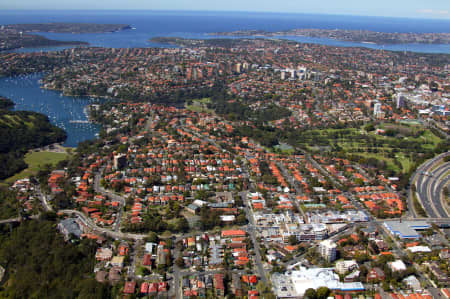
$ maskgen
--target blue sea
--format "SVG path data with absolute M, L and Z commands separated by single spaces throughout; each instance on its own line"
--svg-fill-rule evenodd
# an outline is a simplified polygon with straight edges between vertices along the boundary
M 300 28 L 344 29 L 355 30 L 368 30 L 386 32 L 415 32 L 419 33 L 430 32 L 450 32 L 450 20 L 437 20 L 357 16 L 269 13 L 221 12 L 154 11 L 0 11 L 0 24 L 55 22 L 113 23 L 127 24 L 137 29 L 105 34 L 73 34 L 41 33 L 46 37 L 59 40 L 74 40 L 85 41 L 94 46 L 119 48 L 124 47 L 155 47 L 168 46 L 149 42 L 150 38 L 158 36 L 172 36 L 188 38 L 215 38 L 208 33 L 217 32 L 226 32 L 238 30 L 254 30 L 278 31 Z M 283 37 L 301 42 L 314 43 L 347 47 L 363 47 L 399 51 L 407 51 L 433 53 L 450 53 L 450 45 L 429 45 L 419 44 L 385 45 L 345 42 L 324 38 L 294 37 Z M 59 48 L 39 49 L 21 49 L 25 51 L 55 50 Z
M 46 37 L 57 40 L 86 41 L 93 46 L 106 47 L 160 47 L 169 46 L 149 42 L 150 37 L 165 36 L 191 38 L 215 38 L 208 33 L 217 32 L 226 32 L 238 30 L 255 30 L 278 31 L 299 28 L 311 28 L 369 30 L 388 32 L 450 32 L 450 20 L 425 20 L 415 19 L 305 14 L 213 12 L 153 11 L 0 11 L 0 24 L 59 22 L 103 23 L 128 24 L 136 29 L 112 33 L 98 34 L 71 34 L 41 33 Z M 32 75 L 10 78 L 0 78 L 0 95 L 11 98 L 16 104 L 15 110 L 30 110 L 40 112 L 49 116 L 51 122 L 65 129 L 68 135 L 65 146 L 75 146 L 81 141 L 94 138 L 100 129 L 97 125 L 72 122 L 87 119 L 83 111 L 85 106 L 93 101 L 93 99 L 61 96 L 59 92 L 40 89 L 39 80 L 43 74 Z M 389 50 L 450 54 L 450 45 L 427 45 L 417 44 L 395 45 L 380 45 L 344 42 L 323 38 L 293 37 L 283 37 L 295 41 L 346 47 L 364 47 Z M 19 49 L 20 52 L 59 50 L 63 48 L 44 48 Z

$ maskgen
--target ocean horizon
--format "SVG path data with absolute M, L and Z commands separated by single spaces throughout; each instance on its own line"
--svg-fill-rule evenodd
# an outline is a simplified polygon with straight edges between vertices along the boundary
M 351 30 L 366 30 L 384 32 L 398 32 L 435 33 L 450 32 L 450 20 L 360 16 L 296 13 L 244 12 L 192 11 L 141 10 L 49 10 L 7 10 L 0 12 L 0 24 L 66 22 L 127 24 L 136 29 L 111 33 L 89 34 L 39 33 L 47 38 L 67 41 L 74 40 L 88 42 L 91 46 L 121 48 L 165 47 L 169 45 L 153 43 L 148 39 L 161 36 L 203 39 L 216 37 L 225 38 L 234 38 L 210 35 L 214 32 L 227 32 L 241 30 L 253 30 L 280 31 L 301 28 L 336 29 Z M 450 45 L 441 44 L 371 44 L 359 42 L 346 42 L 325 38 L 291 37 L 282 36 L 282 38 L 308 43 L 312 43 L 346 47 L 360 47 L 398 51 L 406 51 L 430 53 L 443 53 L 450 54 Z M 54 48 L 19 49 L 22 52 L 55 50 Z

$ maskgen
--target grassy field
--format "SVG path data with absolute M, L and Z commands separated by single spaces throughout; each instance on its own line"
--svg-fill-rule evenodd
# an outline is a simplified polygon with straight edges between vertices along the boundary
M 406 173 L 410 171 L 414 164 L 415 156 L 419 153 L 427 152 L 436 148 L 439 144 L 441 139 L 429 130 L 419 125 L 409 125 L 384 123 L 377 126 L 377 128 L 385 130 L 387 134 L 377 134 L 374 130 L 369 132 L 365 131 L 364 127 L 358 128 L 336 129 L 310 130 L 304 137 L 300 143 L 307 148 L 311 148 L 315 146 L 329 147 L 333 146 L 345 153 L 358 155 L 362 157 L 375 159 L 385 161 L 388 168 L 398 173 Z
M 397 153 L 395 156 L 397 160 L 401 163 L 403 168 L 403 172 L 407 172 L 412 169 L 410 168 L 413 167 L 413 162 L 411 158 L 410 157 L 406 157 L 404 153 Z
M 66 159 L 69 155 L 66 153 L 59 153 L 44 151 L 39 152 L 35 152 L 27 153 L 24 159 L 28 166 L 29 167 L 13 176 L 5 180 L 6 183 L 12 183 L 17 180 L 36 174 L 43 165 L 48 164 L 55 165 L 59 162 Z
M 281 153 L 289 155 L 293 154 L 295 151 L 293 147 L 285 143 L 281 143 L 281 144 L 274 146 L 274 149 L 280 152 Z
M 209 98 L 204 98 L 202 99 L 194 99 L 190 105 L 185 104 L 186 109 L 187 109 L 194 112 L 202 112 L 209 113 L 213 114 L 215 112 L 212 110 L 207 108 L 207 104 L 211 102 L 211 99 Z
M 382 153 L 358 153 L 358 155 L 367 158 L 376 158 L 376 159 L 385 161 L 387 164 L 387 168 L 393 170 L 397 172 L 400 171 L 399 167 L 395 164 L 394 163 L 394 159 L 388 157 Z
M 0 117 L 0 124 L 2 124 L 6 125 L 10 127 L 19 126 L 25 125 L 31 129 L 35 126 L 34 125 L 32 121 L 35 120 L 35 117 L 31 115 L 29 118 L 30 121 L 24 121 L 24 119 L 16 115 L 11 115 L 5 114 Z

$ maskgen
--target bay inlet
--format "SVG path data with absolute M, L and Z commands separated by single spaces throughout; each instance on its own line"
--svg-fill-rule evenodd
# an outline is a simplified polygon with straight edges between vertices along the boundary
M 100 100 L 87 97 L 71 97 L 62 95 L 61 92 L 57 91 L 42 89 L 39 81 L 45 75 L 41 73 L 23 75 L 12 77 L 4 77 L 0 78 L 0 95 L 11 99 L 15 104 L 14 110 L 25 110 L 38 112 L 48 116 L 51 123 L 65 130 L 67 134 L 67 140 L 63 145 L 69 147 L 76 147 L 78 143 L 87 140 L 95 139 L 100 130 L 100 125 L 88 121 L 87 109 L 87 105 L 94 103 L 98 103 Z

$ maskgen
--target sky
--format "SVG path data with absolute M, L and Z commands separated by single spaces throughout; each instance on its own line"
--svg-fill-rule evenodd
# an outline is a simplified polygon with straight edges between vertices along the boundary
M 173 10 L 230 11 L 271 12 L 308 13 L 343 15 L 381 16 L 394 17 L 450 19 L 450 0 L 322 0 L 318 1 L 314 0 L 199 0 L 69 0 L 0 0 L 0 10 L 20 10 L 24 9 L 31 10 L 37 9 L 42 10 L 65 10 L 69 9 L 86 10 L 96 9 L 133 10 Z

